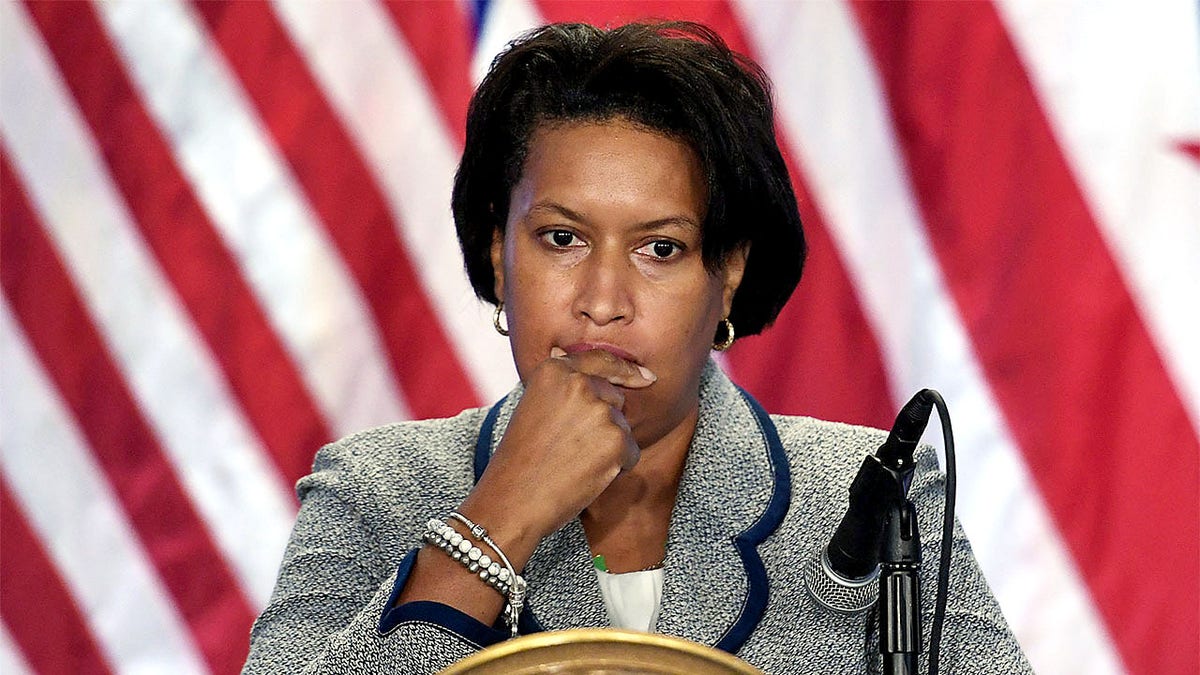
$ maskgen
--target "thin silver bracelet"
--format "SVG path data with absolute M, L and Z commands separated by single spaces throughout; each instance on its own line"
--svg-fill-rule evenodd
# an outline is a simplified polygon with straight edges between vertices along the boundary
M 516 637 L 518 633 L 518 622 L 527 587 L 525 580 L 518 575 L 507 557 L 497 544 L 487 535 L 487 530 L 460 513 L 452 510 L 450 517 L 461 522 L 469 528 L 472 534 L 489 546 L 504 564 L 512 579 L 507 597 L 508 601 L 506 620 L 510 627 L 512 637 Z
M 459 512 L 453 510 L 450 514 L 450 518 L 457 520 L 465 525 L 470 529 L 472 536 L 480 540 L 484 540 L 487 536 L 487 530 L 481 526 L 475 523 Z

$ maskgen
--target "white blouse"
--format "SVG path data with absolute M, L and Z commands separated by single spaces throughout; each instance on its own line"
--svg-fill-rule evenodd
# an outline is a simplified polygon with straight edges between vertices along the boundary
M 663 567 L 651 570 L 616 574 L 596 570 L 610 625 L 616 628 L 622 628 L 647 632 L 654 632 L 661 604 L 664 573 Z

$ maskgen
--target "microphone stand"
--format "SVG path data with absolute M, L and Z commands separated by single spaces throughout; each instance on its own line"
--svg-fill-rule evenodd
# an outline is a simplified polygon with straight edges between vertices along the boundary
M 918 655 L 921 648 L 920 595 L 919 573 L 921 558 L 916 506 L 907 497 L 914 468 L 913 455 L 933 407 L 932 390 L 921 390 L 900 412 L 889 439 L 896 438 L 896 443 L 885 443 L 878 453 L 900 496 L 889 500 L 882 532 L 879 553 L 880 570 L 878 603 L 880 634 L 880 653 L 884 675 L 918 675 Z
M 920 545 L 916 513 L 913 503 L 906 499 L 903 504 L 893 504 L 886 524 L 880 562 L 879 595 L 880 651 L 885 675 L 916 675 L 921 638 L 919 571 L 920 567 Z

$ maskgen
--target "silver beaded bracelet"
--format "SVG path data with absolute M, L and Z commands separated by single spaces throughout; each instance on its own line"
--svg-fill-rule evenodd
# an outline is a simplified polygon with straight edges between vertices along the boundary
M 503 563 L 503 567 L 484 553 L 468 539 L 441 520 L 430 518 L 425 536 L 425 541 L 441 549 L 506 597 L 505 620 L 509 626 L 513 637 L 517 637 L 519 615 L 523 604 L 527 586 L 525 581 L 515 570 L 504 553 L 488 535 L 486 529 L 457 512 L 451 512 L 450 517 L 461 522 L 468 527 L 472 535 L 483 541 Z
M 471 533 L 491 548 L 504 564 L 505 571 L 509 573 L 512 579 L 507 596 L 508 600 L 506 621 L 510 627 L 512 637 L 517 637 L 519 615 L 524 602 L 524 598 L 527 586 L 524 578 L 517 574 L 507 557 L 500 548 L 488 535 L 486 529 L 471 520 L 457 511 L 452 511 L 450 517 L 464 524 L 470 529 Z
M 510 585 L 508 581 L 509 577 L 507 570 L 492 560 L 476 546 L 449 527 L 439 521 L 431 520 L 424 536 L 424 541 L 441 550 L 464 566 L 469 571 L 478 575 L 482 581 L 486 582 L 507 599 Z

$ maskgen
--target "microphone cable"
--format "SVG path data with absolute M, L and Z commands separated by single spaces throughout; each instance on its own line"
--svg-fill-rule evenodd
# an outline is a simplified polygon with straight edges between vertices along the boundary
M 941 394 L 935 390 L 926 388 L 925 392 L 933 401 L 938 413 L 945 448 L 946 464 L 945 471 L 946 475 L 941 545 L 933 621 L 930 634 L 929 675 L 937 675 L 941 640 L 946 608 L 949 582 L 950 562 L 953 534 L 956 487 L 956 463 L 953 433 L 947 406 Z

